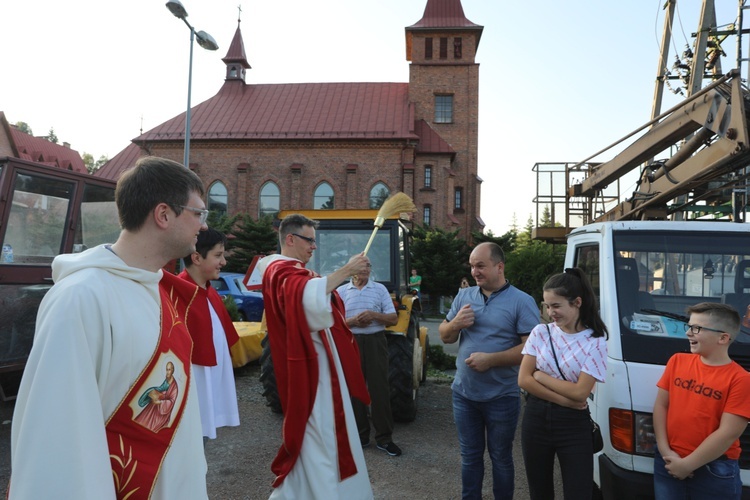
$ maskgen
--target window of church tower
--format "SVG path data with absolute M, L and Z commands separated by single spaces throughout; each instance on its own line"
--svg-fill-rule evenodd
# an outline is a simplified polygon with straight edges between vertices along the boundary
M 382 206 L 384 202 L 390 195 L 390 191 L 388 187 L 382 182 L 378 182 L 371 188 L 369 196 L 369 209 L 378 209 Z
M 425 39 L 425 59 L 432 59 L 433 55 L 433 39 L 429 37 Z
M 274 182 L 270 181 L 263 185 L 260 191 L 259 217 L 268 216 L 275 217 L 280 209 L 280 192 L 278 187 Z
M 425 166 L 424 177 L 424 187 L 427 188 L 431 188 L 432 186 L 432 167 L 430 166 Z
M 209 211 L 215 212 L 220 215 L 224 215 L 227 213 L 228 199 L 228 192 L 226 186 L 220 181 L 215 181 L 210 187 L 208 191 L 208 207 Z
M 431 225 L 431 205 L 424 205 L 423 208 L 423 223 L 426 227 Z
M 454 46 L 454 58 L 457 59 L 461 59 L 462 57 L 462 38 L 460 37 L 455 37 L 453 42 Z
M 442 59 L 447 59 L 448 47 L 448 38 L 446 37 L 442 37 L 440 38 L 439 47 L 439 58 Z
M 462 192 L 462 188 L 455 188 L 454 197 L 454 208 L 457 209 L 462 209 L 463 207 Z
M 313 207 L 315 209 L 331 209 L 335 208 L 334 203 L 334 192 L 332 186 L 326 182 L 322 182 L 316 189 L 314 194 Z
M 453 123 L 453 95 L 435 95 L 435 116 L 434 123 Z

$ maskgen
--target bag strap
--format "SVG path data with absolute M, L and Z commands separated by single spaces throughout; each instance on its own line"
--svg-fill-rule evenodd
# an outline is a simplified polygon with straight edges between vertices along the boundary
M 551 331 L 549 325 L 550 324 L 545 325 L 548 331 L 550 343 L 550 345 L 556 366 L 557 366 L 558 371 L 562 377 L 563 380 L 567 381 L 567 380 L 562 371 L 560 368 L 556 354 L 553 340 L 551 336 Z

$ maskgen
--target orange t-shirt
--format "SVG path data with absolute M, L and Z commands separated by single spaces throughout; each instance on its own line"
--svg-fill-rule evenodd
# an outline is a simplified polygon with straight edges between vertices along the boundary
M 670 447 L 682 457 L 689 455 L 713 432 L 718 428 L 723 413 L 729 413 L 750 419 L 750 373 L 735 362 L 720 366 L 705 365 L 697 354 L 677 353 L 671 357 L 657 386 L 669 392 L 669 405 L 667 413 L 667 434 Z M 740 455 L 739 440 L 736 440 L 725 453 L 729 459 L 738 459 Z

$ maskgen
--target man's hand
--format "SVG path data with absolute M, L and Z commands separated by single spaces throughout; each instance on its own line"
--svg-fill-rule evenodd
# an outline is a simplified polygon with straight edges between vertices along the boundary
M 473 325 L 475 317 L 473 310 L 469 304 L 462 307 L 458 312 L 454 318 L 452 322 L 455 327 L 459 329 L 467 328 Z
M 351 257 L 347 264 L 344 266 L 347 270 L 350 275 L 356 275 L 366 270 L 370 266 L 370 262 L 369 258 L 362 253 L 360 253 Z
M 471 368 L 479 372 L 484 372 L 493 366 L 491 363 L 490 355 L 486 353 L 480 352 L 475 352 L 470 355 L 464 362 Z M 473 311 L 472 314 L 473 317 Z

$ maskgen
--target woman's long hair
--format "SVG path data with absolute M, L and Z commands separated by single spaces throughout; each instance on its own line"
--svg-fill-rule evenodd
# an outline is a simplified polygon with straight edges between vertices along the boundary
M 565 272 L 554 275 L 546 281 L 543 287 L 543 291 L 548 291 L 565 298 L 571 303 L 579 296 L 581 299 L 581 305 L 579 311 L 579 317 L 576 323 L 576 328 L 581 325 L 585 328 L 589 328 L 593 330 L 592 337 L 608 336 L 608 332 L 606 326 L 599 315 L 597 301 L 592 287 L 584 272 L 579 268 L 566 268 Z

